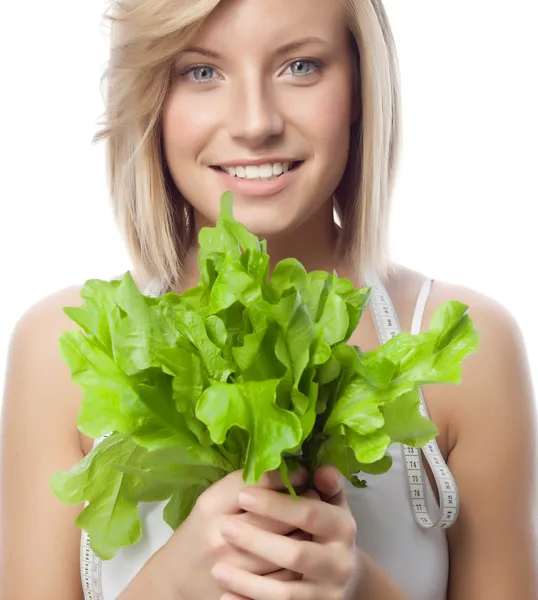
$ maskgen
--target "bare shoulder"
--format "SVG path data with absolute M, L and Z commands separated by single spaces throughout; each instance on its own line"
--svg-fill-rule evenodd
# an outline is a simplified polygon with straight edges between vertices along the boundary
M 29 308 L 20 318 L 14 326 L 10 341 L 8 371 L 12 367 L 16 367 L 19 361 L 31 356 L 35 360 L 34 369 L 39 371 L 53 367 L 56 373 L 62 363 L 57 350 L 59 338 L 64 330 L 77 328 L 77 325 L 68 318 L 63 309 L 67 306 L 79 306 L 82 301 L 80 294 L 81 285 L 74 285 L 53 293 L 42 298 Z
M 76 450 L 80 450 L 80 439 L 76 425 L 81 396 L 79 389 L 71 382 L 68 367 L 61 359 L 59 349 L 59 340 L 63 332 L 78 326 L 67 317 L 63 309 L 67 306 L 77 306 L 81 304 L 80 290 L 82 286 L 74 285 L 51 294 L 41 299 L 28 309 L 14 326 L 10 341 L 6 372 L 6 381 L 3 402 L 3 423 L 7 440 L 15 440 L 21 432 L 14 433 L 15 439 L 10 434 L 19 427 L 28 427 L 35 419 L 35 426 L 70 440 Z M 36 441 L 41 438 L 41 433 L 34 431 Z M 19 421 L 24 420 L 28 421 L 27 425 Z
M 439 442 L 445 457 L 455 448 L 458 438 L 466 432 L 476 428 L 493 414 L 507 418 L 513 410 L 530 417 L 534 410 L 534 403 L 529 362 L 521 328 L 515 316 L 501 303 L 495 299 L 465 286 L 434 279 L 423 318 L 422 329 L 427 329 L 436 310 L 445 302 L 456 300 L 468 306 L 468 312 L 479 335 L 480 344 L 477 352 L 464 360 L 462 380 L 459 385 L 436 385 L 424 387 L 425 395 L 433 419 L 441 431 Z M 427 275 L 397 265 L 389 282 L 397 311 L 402 314 L 402 324 L 410 324 L 419 291 Z M 409 326 L 403 328 L 409 330 Z
M 480 368 L 490 368 L 499 363 L 508 364 L 508 361 L 516 361 L 524 374 L 530 383 L 530 372 L 523 334 L 519 323 L 509 309 L 496 299 L 465 286 L 434 279 L 426 306 L 422 326 L 423 330 L 427 328 L 435 312 L 442 304 L 453 300 L 458 301 L 468 306 L 468 313 L 480 336 L 480 350 L 465 361 L 466 373 L 465 380 L 471 380 L 480 375 Z M 391 293 L 395 298 L 396 309 L 408 317 L 413 313 L 420 288 L 428 276 L 402 266 L 396 266 L 389 282 Z M 506 368 L 500 370 L 498 376 L 508 375 Z
M 63 312 L 63 306 L 75 306 L 81 303 L 80 286 L 73 286 L 45 297 L 30 308 L 18 321 L 13 330 L 9 347 L 2 412 L 0 506 L 0 597 L 5 598 L 21 598 L 53 597 L 66 600 L 80 597 L 81 592 L 78 562 L 80 533 L 73 523 L 81 507 L 66 507 L 51 493 L 49 479 L 56 470 L 68 470 L 84 456 L 77 428 L 77 419 L 81 398 L 79 390 L 70 380 L 70 371 L 60 358 L 58 342 L 63 331 L 76 327 Z M 47 540 L 47 552 L 37 540 Z M 30 572 L 34 573 L 32 578 L 25 576 Z
M 530 468 L 535 461 L 536 409 L 528 354 L 520 324 L 512 313 L 499 301 L 466 287 L 442 282 L 434 282 L 424 321 L 429 320 L 439 305 L 450 300 L 457 300 L 469 306 L 468 313 L 479 335 L 479 347 L 477 352 L 463 361 L 462 382 L 456 386 L 433 386 L 426 393 L 437 406 L 441 420 L 448 425 L 448 452 L 455 468 L 466 469 L 465 478 L 468 471 L 468 462 L 475 446 L 480 446 L 485 456 L 498 465 L 510 455 L 521 467 Z M 517 474 L 518 468 L 512 465 L 512 474 Z M 487 467 L 487 460 L 482 459 L 482 465 Z M 496 466 L 491 463 L 492 474 Z M 501 450 L 503 454 L 502 460 L 498 454 Z
M 488 412 L 495 408 L 494 401 L 509 403 L 509 410 L 519 409 L 529 410 L 533 402 L 533 397 L 529 362 L 522 330 L 518 321 L 509 309 L 496 299 L 464 286 L 438 281 L 434 281 L 425 316 L 426 322 L 440 305 L 451 300 L 456 300 L 468 306 L 468 313 L 479 335 L 479 350 L 464 361 L 464 370 L 459 390 L 456 396 L 460 397 L 461 408 L 465 415 L 485 409 L 487 404 Z M 492 393 L 487 399 L 488 391 Z
M 426 390 L 427 399 L 435 406 L 437 417 L 445 427 L 448 464 L 456 480 L 460 495 L 460 519 L 448 532 L 451 565 L 449 599 L 463 600 L 480 597 L 497 598 L 535 598 L 538 590 L 537 548 L 535 528 L 530 525 L 533 521 L 536 503 L 537 481 L 536 407 L 528 354 L 519 322 L 507 308 L 496 300 L 466 287 L 442 282 L 434 282 L 425 317 L 430 318 L 439 305 L 450 300 L 457 300 L 469 306 L 468 312 L 479 335 L 479 350 L 464 361 L 461 384 L 454 386 L 433 386 Z
M 427 328 L 434 313 L 445 302 L 455 300 L 464 303 L 479 335 L 479 350 L 464 360 L 461 383 L 457 385 L 440 385 L 424 386 L 424 392 L 430 414 L 440 431 L 438 442 L 457 483 L 460 497 L 460 515 L 458 521 L 448 532 L 450 555 L 449 600 L 462 600 L 481 598 L 535 598 L 538 580 L 535 531 L 531 525 L 536 504 L 537 475 L 536 410 L 528 357 L 521 328 L 516 318 L 502 303 L 467 287 L 441 281 L 434 281 L 424 314 L 423 329 Z M 404 310 L 411 311 L 424 276 L 403 267 L 391 281 L 397 300 Z
M 497 300 L 484 294 L 462 285 L 437 280 L 432 283 L 430 302 L 430 311 L 446 301 L 457 300 L 469 306 L 469 314 L 480 330 L 485 328 L 486 333 L 494 327 L 496 334 L 507 335 L 522 340 L 521 330 L 515 317 L 504 305 Z
M 454 300 L 461 302 L 469 306 L 469 313 L 473 319 L 478 319 L 481 325 L 484 320 L 497 327 L 506 328 L 515 335 L 521 337 L 520 329 L 516 320 L 509 310 L 498 301 L 486 295 L 465 286 L 434 279 L 432 285 L 423 321 L 428 324 L 428 320 L 439 306 L 447 301 Z M 413 311 L 422 284 L 431 277 L 425 274 L 401 265 L 394 265 L 388 281 L 389 292 L 404 313 L 408 313 Z
M 63 308 L 67 306 L 73 306 L 80 305 L 82 301 L 80 294 L 82 286 L 77 284 L 58 290 L 53 293 L 43 297 L 33 304 L 21 317 L 16 324 L 14 330 L 14 336 L 21 335 L 29 328 L 37 327 L 42 331 L 52 330 L 58 325 L 62 327 L 74 325 L 64 313 Z
M 13 402 L 10 394 L 11 388 L 9 384 L 18 384 L 20 376 L 39 379 L 42 383 L 46 383 L 56 389 L 61 388 L 63 393 L 55 396 L 54 403 L 49 409 L 62 407 L 69 412 L 70 407 L 77 411 L 77 388 L 71 384 L 67 367 L 60 358 L 59 347 L 59 338 L 64 331 L 77 328 L 76 324 L 68 318 L 63 309 L 67 306 L 78 306 L 82 302 L 80 294 L 81 286 L 73 285 L 42 298 L 27 310 L 15 325 L 11 336 L 7 368 L 6 409 L 9 410 L 9 404 Z M 28 398 L 27 402 L 38 402 Z M 56 419 L 60 416 L 54 410 Z

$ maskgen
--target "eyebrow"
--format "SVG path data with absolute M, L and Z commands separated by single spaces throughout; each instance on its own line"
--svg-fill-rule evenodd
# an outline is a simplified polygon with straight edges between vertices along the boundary
M 281 55 L 298 49 L 306 45 L 315 43 L 319 44 L 328 45 L 327 41 L 321 38 L 315 36 L 311 36 L 292 41 L 283 45 L 276 50 L 276 55 Z M 216 60 L 219 60 L 223 58 L 221 54 L 213 50 L 199 46 L 187 46 L 179 53 L 182 55 L 189 53 L 195 53 L 203 55 Z

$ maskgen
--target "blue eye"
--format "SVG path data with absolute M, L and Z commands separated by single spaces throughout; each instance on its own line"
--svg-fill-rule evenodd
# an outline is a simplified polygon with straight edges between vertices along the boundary
M 182 75 L 183 78 L 187 78 L 190 74 L 194 74 L 194 79 L 196 83 L 210 83 L 214 79 L 210 76 L 214 74 L 214 69 L 207 65 L 199 65 L 201 66 L 192 67 L 185 71 Z
M 323 65 L 318 61 L 307 59 L 299 59 L 292 62 L 289 67 L 292 71 L 293 76 L 298 78 L 307 76 L 311 75 L 315 73 L 321 69 Z M 293 72 L 293 66 L 299 67 L 296 71 L 297 72 Z M 307 69 L 309 66 L 314 68 Z

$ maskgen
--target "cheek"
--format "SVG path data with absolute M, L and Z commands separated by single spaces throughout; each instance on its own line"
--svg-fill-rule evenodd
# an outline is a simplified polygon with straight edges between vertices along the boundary
M 300 103 L 300 107 L 295 116 L 302 124 L 303 130 L 312 143 L 315 154 L 332 163 L 340 163 L 343 159 L 347 160 L 351 119 L 351 91 L 347 82 L 322 87 L 308 102 Z
M 164 143 L 167 160 L 173 164 L 184 159 L 191 159 L 199 153 L 206 144 L 214 125 L 214 111 L 208 110 L 200 110 L 200 101 L 194 96 L 172 94 L 164 108 L 162 119 Z

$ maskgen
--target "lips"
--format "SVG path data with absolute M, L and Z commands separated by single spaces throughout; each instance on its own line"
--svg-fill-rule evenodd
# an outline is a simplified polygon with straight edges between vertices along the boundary
M 283 161 L 285 162 L 263 163 L 256 165 L 241 164 L 233 165 L 214 165 L 210 168 L 226 172 L 234 177 L 251 180 L 262 179 L 268 179 L 275 176 L 279 177 L 288 171 L 297 168 L 304 161 Z
M 285 189 L 294 182 L 298 175 L 303 164 L 303 161 L 295 161 L 287 172 L 269 179 L 247 179 L 231 175 L 218 166 L 211 167 L 213 172 L 218 176 L 225 191 L 230 191 L 232 194 L 247 197 L 263 197 L 274 196 Z

